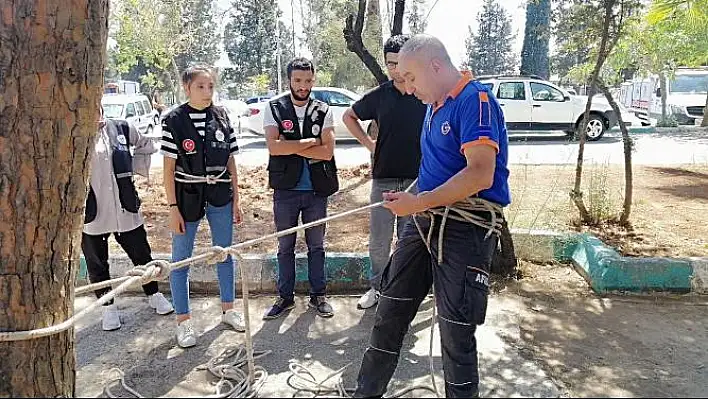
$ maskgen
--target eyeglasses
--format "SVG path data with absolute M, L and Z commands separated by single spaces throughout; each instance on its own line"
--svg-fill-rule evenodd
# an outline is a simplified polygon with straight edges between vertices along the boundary
M 392 69 L 397 67 L 398 66 L 398 62 L 388 61 L 387 60 L 386 65 L 387 67 Z

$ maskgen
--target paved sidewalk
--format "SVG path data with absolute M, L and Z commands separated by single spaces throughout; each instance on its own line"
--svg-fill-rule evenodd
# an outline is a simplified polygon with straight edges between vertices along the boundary
M 510 283 L 490 296 L 487 321 L 477 332 L 480 355 L 481 395 L 486 397 L 705 397 L 708 390 L 708 297 L 699 295 L 673 296 L 666 295 L 633 297 L 620 296 L 600 297 L 592 293 L 584 280 L 567 265 L 538 265 L 526 272 L 529 276 L 519 282 Z M 217 290 L 192 298 L 193 317 L 200 336 L 197 347 L 184 350 L 177 348 L 174 336 L 174 316 L 155 316 L 142 296 L 121 297 L 117 301 L 125 323 L 119 331 L 103 332 L 100 328 L 100 310 L 94 311 L 94 319 L 85 319 L 77 327 L 77 396 L 98 396 L 109 379 L 107 371 L 116 366 L 126 372 L 128 383 L 145 396 L 202 396 L 214 393 L 213 380 L 197 368 L 226 347 L 244 343 L 244 335 L 229 330 L 218 324 L 220 311 Z M 366 347 L 375 312 L 356 310 L 357 296 L 338 296 L 331 298 L 336 314 L 332 319 L 322 319 L 307 311 L 305 298 L 299 296 L 296 309 L 280 319 L 263 323 L 261 316 L 274 297 L 262 296 L 250 300 L 255 350 L 271 349 L 274 353 L 257 361 L 271 374 L 261 392 L 261 397 L 292 397 L 296 392 L 287 385 L 289 360 L 296 360 L 310 367 L 320 380 L 333 371 L 351 363 L 343 375 L 345 386 L 353 387 L 363 351 Z M 423 304 L 406 338 L 398 367 L 389 393 L 416 384 L 429 384 L 428 349 L 432 301 L 429 297 Z M 438 387 L 442 390 L 439 336 L 436 330 L 433 355 Z M 77 310 L 87 306 L 94 298 L 86 296 L 76 299 Z M 431 396 L 427 391 L 416 391 L 413 396 Z
M 208 384 L 206 372 L 195 369 L 227 346 L 245 343 L 243 335 L 217 325 L 219 304 L 214 298 L 194 298 L 192 302 L 195 324 L 200 335 L 197 346 L 186 350 L 179 349 L 173 336 L 173 316 L 156 316 L 147 308 L 145 300 L 139 297 L 125 297 L 118 301 L 124 324 L 119 331 L 103 332 L 100 328 L 99 312 L 96 320 L 79 326 L 76 334 L 78 358 L 77 395 L 83 397 L 100 395 L 104 385 L 109 378 L 107 371 L 116 366 L 125 372 L 129 383 L 145 397 L 165 396 L 178 397 L 214 394 L 213 387 Z M 351 362 L 344 375 L 345 385 L 352 388 L 375 315 L 373 308 L 365 312 L 356 309 L 357 297 L 333 297 L 332 302 L 337 314 L 331 319 L 325 320 L 306 310 L 306 301 L 301 297 L 294 312 L 280 319 L 264 323 L 259 317 L 274 298 L 262 297 L 251 301 L 255 350 L 271 349 L 272 354 L 255 362 L 266 368 L 270 375 L 260 397 L 292 397 L 295 391 L 287 385 L 289 359 L 296 360 L 311 368 L 321 378 Z M 507 342 L 519 341 L 519 321 L 513 310 L 522 304 L 509 298 L 495 297 L 491 302 L 488 323 L 477 331 L 484 396 L 558 397 L 561 392 L 538 365 L 522 357 L 519 350 Z M 424 302 L 404 345 L 398 369 L 390 388 L 393 392 L 414 384 L 430 384 L 428 350 L 432 299 Z M 443 392 L 439 338 L 437 330 L 434 358 L 438 387 Z M 93 298 L 82 297 L 77 299 L 77 309 L 86 306 Z M 430 397 L 430 392 L 418 391 L 412 394 L 419 397 Z

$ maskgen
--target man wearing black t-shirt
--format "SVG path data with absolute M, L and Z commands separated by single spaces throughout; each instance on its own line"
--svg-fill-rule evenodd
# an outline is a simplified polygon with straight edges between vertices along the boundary
M 384 46 L 384 57 L 391 80 L 370 91 L 344 113 L 343 121 L 352 135 L 373 154 L 371 203 L 383 201 L 383 193 L 389 191 L 404 191 L 418 175 L 420 160 L 420 135 L 427 107 L 414 96 L 406 93 L 403 79 L 397 71 L 398 55 L 399 50 L 408 39 L 408 35 L 397 35 L 388 39 Z M 396 224 L 398 236 L 403 231 L 403 227 L 409 217 L 397 217 L 387 209 L 379 207 L 371 209 L 370 226 L 369 253 L 371 262 L 371 289 L 359 300 L 358 306 L 361 310 L 377 305 L 380 288 L 381 275 L 389 259 L 394 226 Z M 380 129 L 375 141 L 365 133 L 358 121 L 374 120 Z

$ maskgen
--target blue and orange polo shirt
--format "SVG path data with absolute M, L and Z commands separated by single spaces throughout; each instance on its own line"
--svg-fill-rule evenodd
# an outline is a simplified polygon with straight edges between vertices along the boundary
M 421 137 L 421 146 L 422 158 L 419 174 L 418 187 L 420 191 L 431 191 L 447 181 L 467 166 L 464 149 L 470 146 L 485 145 L 493 147 L 497 152 L 493 186 L 478 193 L 479 197 L 506 207 L 512 202 L 508 182 L 509 173 L 508 166 L 508 138 L 503 113 L 496 99 L 486 86 L 472 79 L 469 73 L 464 74 L 454 89 L 449 93 L 443 104 L 429 105 L 424 122 Z

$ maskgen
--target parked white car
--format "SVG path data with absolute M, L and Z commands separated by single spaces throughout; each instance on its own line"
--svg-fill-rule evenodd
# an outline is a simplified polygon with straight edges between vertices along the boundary
M 151 135 L 156 125 L 160 123 L 158 111 L 154 110 L 147 96 L 138 94 L 133 94 L 129 95 L 123 94 L 104 94 L 101 101 L 104 111 L 104 117 L 111 119 L 123 119 L 131 123 L 137 128 L 139 132 L 147 135 Z
M 311 90 L 314 98 L 327 103 L 332 111 L 334 122 L 335 137 L 338 139 L 351 139 L 353 138 L 341 120 L 346 109 L 356 102 L 361 96 L 351 91 L 345 89 L 332 87 L 315 87 Z M 263 110 L 269 105 L 269 101 L 264 101 L 256 103 L 249 104 L 250 115 L 245 117 L 241 118 L 241 126 L 242 132 L 248 132 L 260 135 L 264 135 L 263 124 Z M 291 93 L 287 91 L 274 96 L 270 100 L 278 99 Z M 369 128 L 370 121 L 364 121 L 360 123 L 365 131 Z
M 521 131 L 545 132 L 562 131 L 569 135 L 573 135 L 583 116 L 587 100 L 587 96 L 576 96 L 557 86 L 536 76 L 496 76 L 494 77 L 480 77 L 480 82 L 489 87 L 498 100 L 503 110 L 507 127 L 510 132 Z M 599 140 L 606 131 L 617 124 L 617 117 L 608 102 L 599 96 L 595 96 L 592 103 L 589 122 L 586 132 L 587 139 L 591 141 Z M 639 123 L 637 119 L 618 104 L 622 113 L 622 118 L 626 125 L 632 126 Z

